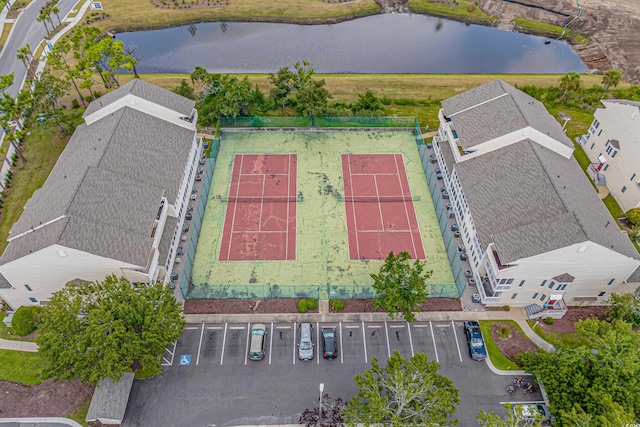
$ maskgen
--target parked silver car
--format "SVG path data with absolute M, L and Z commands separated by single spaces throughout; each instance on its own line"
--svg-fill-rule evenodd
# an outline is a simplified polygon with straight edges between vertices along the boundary
M 250 332 L 250 336 L 249 359 L 254 360 L 262 360 L 265 356 L 265 344 L 268 331 L 264 324 L 257 323 L 253 325 Z
M 298 356 L 300 360 L 304 361 L 308 361 L 313 360 L 314 356 L 314 349 L 315 345 L 314 341 L 313 328 L 310 323 L 303 323 L 299 325 L 298 332 Z

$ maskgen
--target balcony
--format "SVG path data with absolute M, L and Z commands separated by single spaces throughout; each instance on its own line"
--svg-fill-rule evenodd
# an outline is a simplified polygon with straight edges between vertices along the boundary
M 591 134 L 587 134 L 580 136 L 579 141 L 580 145 L 585 146 L 587 145 L 590 135 Z
M 525 307 L 525 310 L 530 320 L 532 320 L 549 317 L 557 319 L 562 318 L 567 311 L 567 307 L 563 300 L 562 295 L 551 295 L 549 301 L 542 306 L 535 304 L 531 304 Z
M 598 164 L 593 163 L 589 165 L 587 169 L 587 173 L 593 181 L 597 186 L 603 186 L 607 185 L 606 178 L 605 174 L 604 174 L 600 171 L 597 170 L 597 166 Z

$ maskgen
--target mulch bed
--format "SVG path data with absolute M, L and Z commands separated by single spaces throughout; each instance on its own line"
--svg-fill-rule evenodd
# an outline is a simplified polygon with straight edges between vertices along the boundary
M 575 324 L 581 320 L 594 317 L 600 320 L 605 320 L 605 313 L 606 307 L 602 306 L 588 306 L 584 307 L 570 307 L 565 315 L 560 319 L 554 319 L 554 323 L 551 325 L 546 324 L 541 318 L 538 325 L 551 332 L 560 333 L 575 333 Z
M 523 335 L 512 325 L 508 323 L 493 323 L 491 327 L 491 337 L 502 354 L 510 360 L 515 362 L 514 355 L 527 351 L 535 352 L 538 347 L 531 341 Z M 511 335 L 509 338 L 505 339 L 500 336 L 498 332 L 504 326 L 508 327 L 511 331 Z
M 263 313 L 298 313 L 297 306 L 298 299 L 275 299 L 253 300 L 225 299 L 212 299 L 208 300 L 186 300 L 184 306 L 185 314 L 240 314 Z M 435 311 L 461 311 L 462 307 L 459 299 L 447 298 L 439 298 L 437 299 L 429 299 L 426 303 L 419 306 L 420 310 L 424 312 Z M 343 313 L 380 312 L 384 312 L 383 309 L 375 310 L 371 299 L 350 299 L 345 301 Z M 317 313 L 319 310 L 311 310 L 307 313 Z
M 80 380 L 67 381 L 50 379 L 40 384 L 28 386 L 7 381 L 0 381 L 0 418 L 19 417 L 64 417 L 87 400 L 93 395 L 94 387 L 84 384 Z

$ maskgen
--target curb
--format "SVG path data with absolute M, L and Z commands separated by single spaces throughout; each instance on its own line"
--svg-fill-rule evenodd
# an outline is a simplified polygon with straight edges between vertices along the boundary
M 70 419 L 59 417 L 39 417 L 35 418 L 0 418 L 0 424 L 12 424 L 15 426 L 16 423 L 23 424 L 27 423 L 36 425 L 39 424 L 45 424 L 49 425 L 54 424 L 60 424 L 67 425 L 73 427 L 83 427 L 78 423 Z

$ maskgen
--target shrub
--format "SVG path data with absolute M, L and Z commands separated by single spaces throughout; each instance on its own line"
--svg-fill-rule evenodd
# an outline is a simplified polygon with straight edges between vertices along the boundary
M 345 304 L 343 300 L 331 300 L 330 303 L 331 307 L 337 312 L 341 312 L 344 310 L 344 306 Z
M 506 311 L 510 311 L 510 306 L 506 305 L 502 307 L 504 308 L 503 309 Z
M 554 322 L 554 318 L 550 317 L 546 317 L 544 320 L 545 323 L 549 325 L 552 325 Z
M 468 8 L 468 12 L 472 12 L 474 11 L 476 7 L 476 3 L 475 2 L 470 4 L 469 4 Z
M 308 310 L 307 304 L 307 300 L 303 299 L 302 299 L 298 301 L 297 305 L 297 309 L 299 313 L 306 313 Z
M 625 215 L 628 222 L 630 226 L 635 227 L 636 227 L 640 226 L 640 208 L 633 208 L 628 211 Z
M 499 336 L 504 339 L 507 339 L 511 337 L 512 333 L 511 329 L 508 326 L 504 325 L 499 328 L 498 333 Z
M 11 325 L 12 334 L 19 336 L 25 336 L 36 330 L 40 320 L 40 313 L 42 309 L 40 306 L 22 306 L 14 314 Z
M 76 99 L 72 99 L 71 104 L 71 108 L 76 109 L 80 107 L 80 104 L 78 100 Z
M 307 309 L 310 310 L 316 310 L 318 307 L 318 301 L 315 299 L 311 299 L 311 298 L 306 300 Z

